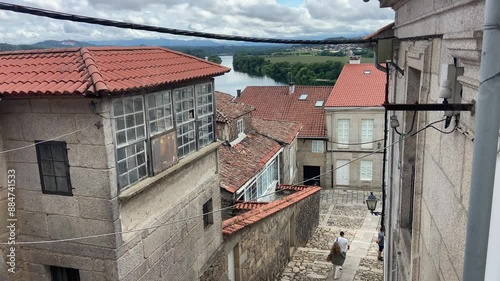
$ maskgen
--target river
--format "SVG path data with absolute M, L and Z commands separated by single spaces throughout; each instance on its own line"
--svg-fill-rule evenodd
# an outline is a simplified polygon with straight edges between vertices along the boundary
M 255 76 L 251 76 L 245 73 L 232 70 L 230 72 L 223 75 L 215 78 L 215 90 L 233 95 L 235 96 L 238 89 L 243 90 L 247 86 L 273 86 L 286 85 L 276 81 L 266 76 L 262 77 Z M 221 65 L 228 67 L 232 69 L 233 56 L 220 56 L 222 60 Z

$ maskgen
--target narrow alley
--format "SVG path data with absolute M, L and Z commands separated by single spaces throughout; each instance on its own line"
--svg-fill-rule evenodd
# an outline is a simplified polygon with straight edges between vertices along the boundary
M 305 281 L 322 280 L 334 280 L 331 262 L 326 262 L 326 257 L 333 242 L 341 230 L 345 232 L 345 237 L 350 240 L 351 247 L 347 254 L 347 258 L 344 264 L 341 277 L 336 280 L 345 281 L 374 281 L 383 280 L 383 263 L 377 260 L 377 227 L 379 223 L 380 217 L 371 215 L 363 201 L 370 192 L 353 190 L 321 190 L 320 222 L 314 234 L 305 247 L 298 248 L 287 266 L 276 281 L 297 280 Z M 380 199 L 380 192 L 373 192 Z

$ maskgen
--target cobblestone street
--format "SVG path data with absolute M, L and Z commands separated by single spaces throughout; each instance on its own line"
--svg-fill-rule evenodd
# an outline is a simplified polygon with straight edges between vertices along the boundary
M 320 221 L 319 225 L 305 247 L 297 249 L 288 265 L 276 281 L 293 280 L 333 280 L 332 264 L 326 261 L 326 257 L 333 242 L 338 235 L 340 231 L 344 231 L 351 244 L 351 248 L 347 253 L 347 258 L 342 270 L 342 274 L 338 280 L 343 281 L 383 281 L 383 263 L 377 260 L 377 228 L 380 218 L 372 215 L 368 212 L 364 200 L 370 192 L 353 190 L 321 190 Z M 380 192 L 373 192 L 377 198 L 381 197 Z

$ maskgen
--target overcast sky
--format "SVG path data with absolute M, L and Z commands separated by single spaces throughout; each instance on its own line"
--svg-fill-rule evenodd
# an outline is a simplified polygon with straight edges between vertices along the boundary
M 379 8 L 379 0 L 373 0 L 367 3 L 362 0 L 16 0 L 0 0 L 9 3 L 32 6 L 52 10 L 83 15 L 165 27 L 234 35 L 268 37 L 300 37 L 324 35 L 325 36 L 357 33 L 366 35 L 393 21 L 394 15 L 392 10 Z M 164 38 L 187 39 L 182 37 L 156 33 L 122 29 L 61 21 L 4 11 L 0 11 L 0 43 L 22 44 L 33 43 L 45 40 L 62 40 L 71 39 L 80 41 L 143 38 Z

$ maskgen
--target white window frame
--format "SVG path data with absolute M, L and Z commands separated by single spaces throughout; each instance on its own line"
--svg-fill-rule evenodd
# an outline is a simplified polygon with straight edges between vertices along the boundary
M 165 132 L 166 131 L 173 129 L 174 125 L 173 121 L 172 106 L 172 101 L 169 89 L 168 91 L 165 91 L 148 94 L 146 96 L 146 108 L 148 116 L 148 120 L 149 136 L 151 137 Z
M 240 194 L 236 200 L 241 200 L 244 198 L 245 201 L 272 201 L 275 196 L 264 196 L 274 191 L 275 187 L 280 183 L 280 174 L 279 167 L 281 151 L 278 155 L 271 160 L 262 168 L 260 172 L 244 189 Z
M 241 118 L 237 120 L 237 130 L 238 136 L 242 134 L 244 134 L 244 125 L 243 118 Z
M 212 83 L 205 83 L 203 84 L 199 84 L 195 86 L 195 90 L 196 102 L 198 133 L 198 149 L 203 147 L 213 142 L 215 137 L 214 122 L 214 110 L 213 103 L 214 97 Z
M 174 111 L 176 123 L 177 135 L 177 142 L 179 158 L 182 158 L 197 150 L 196 125 L 196 111 L 194 87 L 192 86 L 188 86 L 186 87 L 178 88 L 173 90 L 174 104 Z
M 372 181 L 373 177 L 373 161 L 371 160 L 361 160 L 360 163 L 360 180 L 363 181 Z
M 337 142 L 341 144 L 337 144 L 338 149 L 339 148 L 348 148 L 349 139 L 350 119 L 338 119 L 337 122 Z
M 115 148 L 118 190 L 122 191 L 148 177 L 154 175 L 147 163 L 151 160 L 151 140 L 159 134 L 176 129 L 177 145 L 178 153 L 181 158 L 192 152 L 199 150 L 200 148 L 213 142 L 215 134 L 214 103 L 213 87 L 211 82 L 163 91 L 114 99 L 111 103 L 112 128 Z M 193 95 L 186 99 L 176 100 L 173 93 L 191 88 Z M 176 112 L 174 105 L 187 102 L 188 107 L 180 106 L 181 110 Z M 178 151 L 188 145 L 188 153 L 183 155 Z M 186 135 L 190 141 L 186 143 L 179 142 Z M 197 98 L 200 98 L 200 108 L 198 108 Z M 194 92 L 195 88 L 200 90 L 198 95 Z M 151 125 L 163 122 L 163 126 Z M 154 105 L 150 98 L 154 97 Z
M 136 96 L 118 99 L 112 102 L 113 132 L 115 143 L 116 166 L 118 182 L 117 182 L 119 189 L 124 189 L 140 181 L 148 176 L 147 164 L 148 160 L 147 149 L 146 125 L 145 114 L 144 95 Z M 133 107 L 132 111 L 127 111 L 127 105 L 130 101 Z M 120 111 L 117 113 L 119 103 L 122 104 Z M 122 138 L 121 136 L 125 136 L 125 142 L 121 142 Z
M 312 140 L 312 147 L 311 151 L 314 153 L 323 153 L 324 151 L 324 141 L 320 140 Z
M 361 146 L 362 149 L 373 149 L 374 132 L 374 119 L 362 119 L 361 122 L 361 135 L 360 142 L 363 143 Z M 372 143 L 367 143 L 367 142 L 371 142 Z

